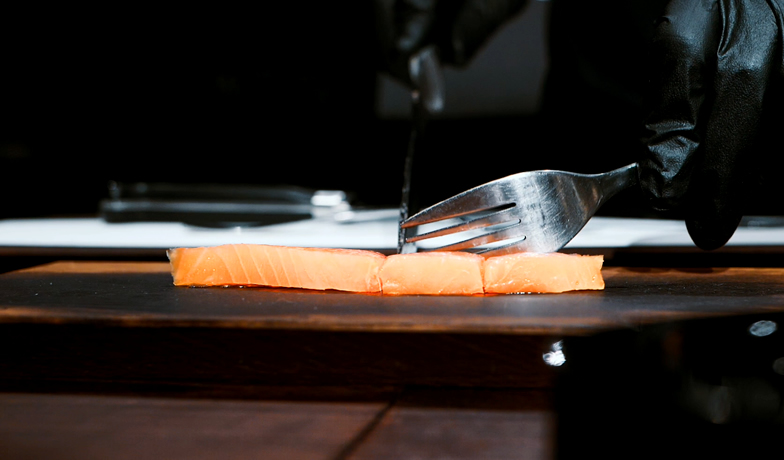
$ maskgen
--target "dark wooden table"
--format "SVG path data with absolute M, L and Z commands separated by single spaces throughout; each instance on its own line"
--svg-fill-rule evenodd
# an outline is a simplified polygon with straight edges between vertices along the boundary
M 174 288 L 165 262 L 61 262 L 0 274 L 0 458 L 553 458 L 553 386 L 558 371 L 542 359 L 558 339 L 685 318 L 784 311 L 784 268 L 605 268 L 606 291 L 543 295 L 468 297 L 400 297 L 277 289 Z

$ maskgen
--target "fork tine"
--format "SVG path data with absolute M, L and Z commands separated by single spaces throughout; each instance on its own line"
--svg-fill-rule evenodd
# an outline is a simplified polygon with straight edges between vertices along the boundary
M 518 222 L 507 227 L 484 234 L 455 243 L 436 248 L 428 249 L 429 250 L 450 251 L 468 249 L 487 244 L 512 238 L 525 237 L 522 233 L 523 229 L 520 223 Z
M 507 222 L 511 223 L 515 222 L 520 224 L 520 218 L 514 219 L 513 214 L 514 207 L 495 212 L 486 216 L 478 218 L 462 223 L 436 230 L 411 237 L 406 239 L 406 243 L 414 242 L 436 237 L 443 236 L 465 231 L 482 228 Z
M 503 178 L 473 188 L 440 202 L 421 211 L 402 222 L 400 227 L 407 228 L 461 216 L 509 204 L 512 202 L 503 192 L 502 182 L 510 178 Z
M 477 252 L 485 257 L 499 256 L 519 252 L 529 252 L 531 242 L 527 237 L 526 239 L 512 242 L 504 245 Z

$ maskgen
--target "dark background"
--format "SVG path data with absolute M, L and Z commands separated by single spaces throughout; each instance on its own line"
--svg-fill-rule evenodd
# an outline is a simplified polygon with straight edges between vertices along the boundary
M 0 81 L 0 217 L 94 214 L 111 181 L 279 184 L 351 191 L 357 204 L 398 206 L 403 164 L 410 128 L 407 93 L 380 72 L 372 2 L 308 2 L 243 9 L 221 7 L 72 9 L 20 12 L 7 10 L 1 30 L 2 71 Z M 447 69 L 446 112 L 428 126 L 429 149 L 415 160 L 416 172 L 426 186 L 419 188 L 420 202 L 429 204 L 486 181 L 524 170 L 550 168 L 599 173 L 635 161 L 637 114 L 632 110 L 637 102 L 622 85 L 636 80 L 618 72 L 600 92 L 575 103 L 571 98 L 591 92 L 574 81 L 575 69 L 551 67 L 548 53 L 575 54 L 569 46 L 551 47 L 546 41 L 551 3 L 535 2 L 490 40 L 466 69 Z M 627 60 L 637 41 L 617 38 L 640 33 L 636 23 L 606 31 L 587 20 L 573 4 L 570 15 L 551 31 L 582 47 L 598 49 L 612 61 Z M 603 212 L 648 213 L 633 192 L 628 192 Z M 606 129 L 608 143 L 586 142 L 583 133 Z M 561 101 L 540 109 L 549 91 Z M 596 114 L 613 112 L 614 121 Z M 626 73 L 638 71 L 626 64 Z M 549 88 L 544 82 L 549 70 Z

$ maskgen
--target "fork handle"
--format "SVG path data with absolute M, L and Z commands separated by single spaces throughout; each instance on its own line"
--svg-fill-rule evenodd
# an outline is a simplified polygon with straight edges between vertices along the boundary
M 638 163 L 631 164 L 603 174 L 599 174 L 600 206 L 609 199 L 619 192 L 631 186 L 638 184 Z

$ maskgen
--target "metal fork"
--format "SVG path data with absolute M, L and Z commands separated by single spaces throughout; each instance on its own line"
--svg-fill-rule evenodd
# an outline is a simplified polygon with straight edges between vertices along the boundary
M 517 252 L 555 252 L 571 241 L 600 207 L 618 192 L 638 182 L 637 163 L 605 173 L 588 175 L 554 170 L 542 170 L 519 173 L 475 187 L 421 211 L 400 224 L 403 229 L 458 218 L 464 220 L 458 224 L 406 238 L 407 243 L 415 242 L 477 229 L 485 229 L 482 233 L 465 240 L 431 249 L 438 250 L 461 250 L 475 248 L 486 257 Z M 504 242 L 484 249 L 477 247 Z

